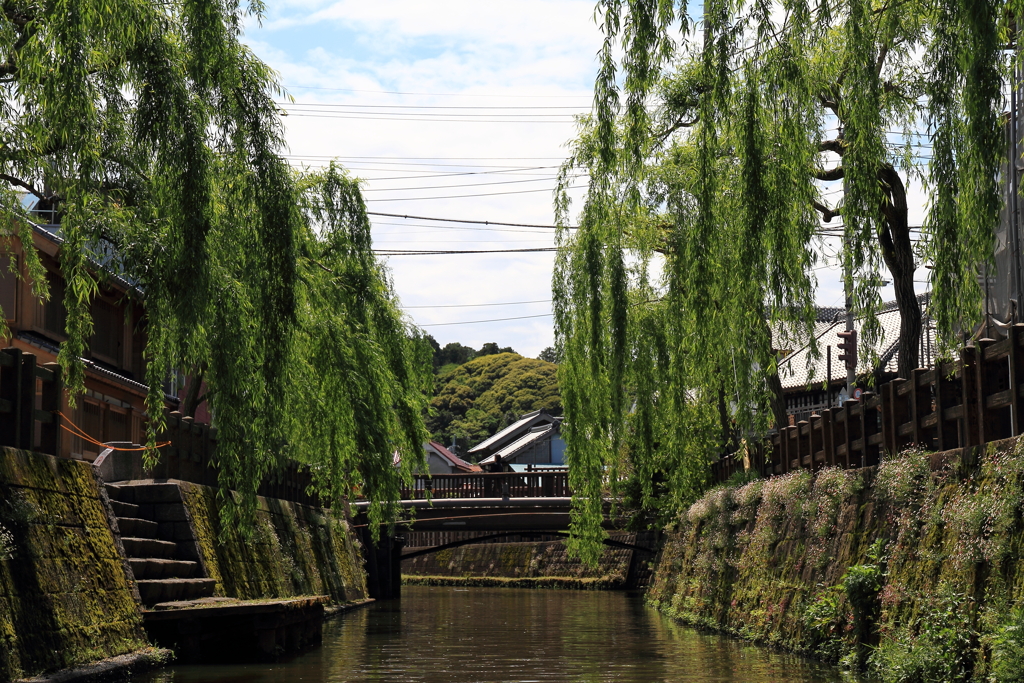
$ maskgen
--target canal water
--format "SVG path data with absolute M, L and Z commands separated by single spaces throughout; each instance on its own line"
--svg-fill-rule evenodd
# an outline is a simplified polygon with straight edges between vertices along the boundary
M 700 633 L 673 623 L 645 605 L 639 593 L 404 586 L 400 601 L 378 603 L 349 613 L 325 624 L 322 646 L 282 663 L 257 665 L 176 666 L 138 678 L 146 683 L 268 683 L 272 682 L 347 683 L 379 682 L 466 683 L 599 683 L 720 682 L 765 683 L 830 683 L 843 680 L 835 670 L 792 655 L 772 652 L 728 638 Z

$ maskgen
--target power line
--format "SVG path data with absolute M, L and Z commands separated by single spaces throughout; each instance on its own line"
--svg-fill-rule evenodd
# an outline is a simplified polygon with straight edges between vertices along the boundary
M 511 233 L 533 235 L 549 235 L 552 233 L 539 229 L 523 230 L 481 227 L 432 226 L 413 223 L 400 223 L 377 221 L 373 221 L 373 227 L 384 225 L 389 226 L 418 227 L 428 230 L 447 230 L 481 232 L 492 232 Z M 383 232 L 383 236 L 402 235 L 418 235 L 423 234 L 422 231 L 395 231 L 387 230 Z
M 460 195 L 436 196 L 415 197 L 393 198 L 369 198 L 365 201 L 387 202 L 398 201 L 412 201 L 441 199 L 462 198 L 472 198 L 503 195 L 508 195 L 541 192 L 552 192 L 555 188 L 540 188 L 538 189 L 501 192 L 483 193 Z
M 378 178 L 371 178 L 367 179 L 372 181 L 434 178 L 464 176 L 474 175 L 505 174 L 519 175 L 521 170 L 544 170 L 558 168 L 557 166 L 543 166 L 539 167 L 529 167 L 521 169 L 515 169 L 488 171 L 454 172 L 454 173 L 445 172 L 423 175 L 401 176 L 397 176 Z M 536 177 L 553 178 L 550 174 L 528 174 Z M 371 169 L 361 169 L 364 170 L 373 170 Z
M 448 161 L 457 160 L 553 160 L 563 160 L 563 157 L 494 157 L 490 156 L 486 157 L 409 157 L 387 156 L 354 156 L 324 155 L 281 155 L 286 157 L 295 156 L 331 159 L 364 159 L 397 160 L 415 160 L 419 161 L 430 160 L 444 160 Z
M 401 121 L 432 122 L 477 123 L 527 123 L 531 124 L 544 123 L 552 123 L 562 125 L 572 124 L 572 120 L 520 119 L 468 119 L 446 118 L 422 118 L 404 117 L 396 115 L 384 116 L 365 116 L 334 114 L 296 113 L 286 113 L 285 118 L 299 117 L 356 120 Z
M 398 188 L 367 188 L 362 190 L 362 192 L 382 191 L 403 191 L 414 190 L 437 189 L 466 188 L 498 185 L 517 184 L 555 180 L 555 176 L 545 176 L 540 178 L 524 179 L 520 180 L 487 182 L 470 184 L 457 184 L 438 186 L 425 186 Z M 378 179 L 368 179 L 371 180 L 380 180 Z
M 549 314 L 544 314 L 524 316 L 520 316 L 495 319 L 469 321 L 459 322 L 439 323 L 425 324 L 419 325 L 419 327 L 447 326 L 454 325 L 477 324 L 484 323 L 508 321 L 535 318 L 550 317 L 554 314 L 548 313 Z
M 452 93 L 433 93 L 411 92 L 334 88 L 311 86 L 285 86 L 286 88 L 291 87 L 297 90 L 323 90 L 330 91 L 398 95 L 415 95 L 437 97 L 459 97 L 482 98 L 509 98 L 524 99 L 581 98 L 592 99 L 592 94 L 582 95 L 495 95 Z
M 529 224 L 479 220 L 430 217 L 367 211 L 368 215 L 382 216 L 395 218 L 460 223 L 482 225 L 494 225 L 512 227 L 524 227 L 535 228 L 556 229 L 560 226 L 551 225 Z M 566 226 L 571 229 L 577 229 L 576 226 Z
M 482 307 L 498 306 L 517 305 L 541 303 L 551 303 L 552 300 L 535 300 L 533 301 L 508 302 L 481 304 L 468 304 L 446 305 L 418 306 L 405 306 L 404 309 L 444 308 Z
M 406 249 L 402 250 L 374 249 L 375 254 L 387 256 L 410 255 L 444 255 L 469 254 L 523 253 L 552 252 L 557 251 L 557 247 L 541 247 L 537 248 L 504 249 L 498 250 L 428 250 Z
M 430 238 L 420 239 L 412 239 L 406 238 L 397 240 L 384 240 L 374 239 L 373 243 L 375 246 L 385 244 L 399 244 L 403 245 L 424 243 L 431 244 L 550 244 L 550 240 L 531 239 L 527 240 L 487 239 L 474 238 L 451 240 L 439 240 Z
M 560 110 L 567 109 L 578 113 L 581 108 L 574 106 L 552 106 L 548 105 L 538 106 L 480 106 L 458 105 L 454 106 L 448 105 L 392 105 L 370 104 L 325 103 L 309 102 L 275 102 L 278 106 L 289 107 L 326 107 L 334 109 L 339 108 L 380 109 L 436 109 L 477 110 L 540 110 L 555 109 Z

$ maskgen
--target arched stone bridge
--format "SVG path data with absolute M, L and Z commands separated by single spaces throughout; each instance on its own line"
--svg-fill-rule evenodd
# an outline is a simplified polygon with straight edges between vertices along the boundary
M 381 598 L 398 597 L 400 591 L 401 561 L 426 554 L 456 547 L 510 537 L 548 539 L 568 536 L 571 499 L 566 472 L 482 473 L 417 476 L 414 486 L 403 491 L 402 507 L 410 511 L 409 520 L 398 525 L 394 536 L 373 545 L 365 522 L 366 501 L 352 504 L 356 525 L 362 532 L 371 596 Z M 653 554 L 655 549 L 606 538 L 605 545 L 627 548 Z M 605 529 L 621 529 L 626 519 L 610 517 L 611 501 L 607 501 Z M 406 537 L 413 535 L 420 541 L 414 551 L 403 553 Z

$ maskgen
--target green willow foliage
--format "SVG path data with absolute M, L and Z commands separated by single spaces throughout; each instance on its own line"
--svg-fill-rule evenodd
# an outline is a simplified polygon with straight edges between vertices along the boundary
M 3 0 L 0 24 L 0 207 L 27 245 L 32 236 L 12 186 L 32 193 L 59 209 L 63 245 L 60 265 L 66 284 L 67 331 L 59 358 L 73 394 L 84 389 L 82 356 L 93 327 L 88 307 L 98 285 L 89 257 L 105 252 L 118 254 L 112 267 L 136 282 L 145 299 L 151 443 L 163 420 L 162 382 L 175 368 L 203 374 L 219 431 L 218 461 L 222 485 L 242 492 L 251 512 L 256 487 L 287 455 L 311 463 L 317 488 L 334 499 L 359 487 L 373 502 L 370 519 L 375 524 L 393 518 L 400 480 L 422 458 L 424 393 L 429 386 L 429 349 L 401 317 L 385 271 L 371 253 L 369 224 L 357 184 L 333 167 L 323 173 L 297 177 L 280 155 L 283 145 L 281 119 L 272 97 L 282 94 L 273 73 L 239 41 L 246 14 L 261 15 L 258 0 L 245 9 L 233 0 Z M 29 263 L 37 294 L 46 295 L 38 261 Z M 392 466 L 396 450 L 403 455 L 401 468 Z
M 960 329 L 973 327 L 981 312 L 976 269 L 990 259 L 999 208 L 1001 42 L 1007 13 L 998 0 L 784 0 L 780 2 L 707 0 L 696 18 L 674 0 L 599 0 L 597 14 L 604 34 L 592 116 L 580 119 L 580 133 L 561 172 L 555 208 L 562 227 L 553 285 L 570 476 L 575 493 L 573 551 L 593 558 L 607 482 L 633 481 L 645 506 L 681 505 L 694 499 L 707 484 L 709 458 L 718 452 L 743 450 L 742 440 L 769 428 L 778 379 L 776 350 L 813 341 L 816 238 L 821 219 L 844 218 L 846 241 L 844 253 L 855 311 L 868 319 L 861 336 L 869 346 L 877 337 L 883 264 L 913 273 L 913 251 L 906 228 L 905 190 L 900 174 L 925 180 L 910 146 L 889 150 L 887 130 L 914 132 L 929 124 L 935 143 L 927 233 L 936 319 L 947 349 Z M 586 175 L 590 185 L 575 221 L 565 189 Z M 843 181 L 842 202 L 828 201 L 819 182 Z M 902 328 L 915 340 L 913 318 Z

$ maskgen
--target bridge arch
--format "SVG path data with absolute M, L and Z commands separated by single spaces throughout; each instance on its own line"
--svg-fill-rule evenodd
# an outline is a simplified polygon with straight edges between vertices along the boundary
M 507 537 L 542 537 L 557 536 L 565 538 L 569 537 L 569 533 L 558 531 L 503 531 L 481 536 L 459 540 L 435 546 L 420 549 L 401 555 L 401 561 L 459 547 Z M 605 546 L 645 552 L 655 554 L 657 550 L 634 544 L 627 543 L 607 538 L 602 541 Z

